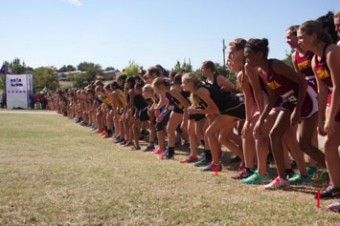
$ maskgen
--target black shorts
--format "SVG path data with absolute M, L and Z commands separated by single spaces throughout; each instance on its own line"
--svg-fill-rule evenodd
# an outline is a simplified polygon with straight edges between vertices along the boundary
M 170 111 L 168 114 L 167 112 L 167 116 L 166 114 L 161 122 L 156 122 L 156 132 L 164 130 L 169 120 L 170 115 Z
M 144 122 L 150 120 L 150 118 L 148 114 L 148 109 L 146 109 L 148 108 L 144 109 L 139 112 L 138 119 L 142 122 Z
M 189 120 L 199 121 L 205 118 L 205 115 L 203 114 L 189 114 L 188 117 Z
M 228 115 L 241 119 L 245 119 L 246 117 L 245 107 L 244 104 L 241 104 L 232 108 L 227 109 L 221 112 L 222 115 Z

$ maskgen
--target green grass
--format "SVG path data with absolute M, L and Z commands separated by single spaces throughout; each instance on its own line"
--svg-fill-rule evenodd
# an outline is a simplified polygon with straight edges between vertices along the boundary
M 254 186 L 244 185 L 229 178 L 236 172 L 224 169 L 218 176 L 208 173 L 202 173 L 192 165 L 180 164 L 176 161 L 160 161 L 155 155 L 131 151 L 118 145 L 113 145 L 107 140 L 61 116 L 52 115 L 30 114 L 25 115 L 5 113 L 0 116 L 0 225 L 132 225 L 299 225 L 339 225 L 340 215 L 324 209 L 317 209 L 312 193 L 317 189 L 311 186 L 299 186 L 290 191 L 265 191 L 262 186 Z M 329 204 L 332 200 L 320 202 L 323 207 Z M 175 159 L 180 160 L 185 155 L 177 155 Z

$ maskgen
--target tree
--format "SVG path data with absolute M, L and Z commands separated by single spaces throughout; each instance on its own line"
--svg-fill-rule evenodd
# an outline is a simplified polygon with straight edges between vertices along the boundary
M 76 71 L 76 68 L 75 67 L 71 65 L 66 65 L 68 66 L 64 65 L 57 71 L 60 72 L 65 72 Z
M 102 69 L 100 65 L 88 62 L 82 62 L 84 63 L 80 63 L 77 67 L 79 71 L 86 72 L 85 74 L 83 73 L 81 73 L 74 75 L 74 79 L 73 84 L 74 82 L 74 87 L 82 88 L 96 79 L 96 76 L 102 73 Z
M 130 60 L 128 66 L 124 68 L 123 73 L 129 77 L 133 76 L 138 75 L 140 68 L 140 67 L 137 63 L 136 64 L 134 60 Z
M 292 56 L 291 58 L 292 53 L 296 50 L 292 49 L 289 55 L 286 51 L 286 58 L 282 60 L 286 63 L 286 64 L 293 68 L 294 68 L 294 66 L 292 60 Z
M 26 66 L 24 62 L 22 64 L 19 58 L 15 58 L 10 65 L 11 65 L 13 75 L 14 74 L 23 74 L 27 72 L 28 68 Z
M 172 70 L 172 71 L 177 72 L 184 70 L 188 72 L 191 72 L 192 70 L 191 60 L 189 58 L 189 62 L 187 63 L 185 59 L 182 64 L 178 61 L 177 62 L 175 66 Z
M 45 88 L 45 87 L 50 90 L 56 90 L 58 87 L 59 89 L 59 79 L 57 73 L 55 73 L 55 71 L 49 67 L 40 67 L 33 70 L 33 80 L 36 92 L 41 90 Z
M 117 70 L 113 67 L 107 67 L 106 66 L 105 71 L 114 71 Z

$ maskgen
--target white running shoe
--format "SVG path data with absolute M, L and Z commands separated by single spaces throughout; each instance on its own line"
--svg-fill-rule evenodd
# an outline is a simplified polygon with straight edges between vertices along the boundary
M 280 189 L 284 190 L 285 189 L 289 189 L 290 187 L 290 185 L 288 181 L 279 177 L 276 177 L 272 182 L 266 185 L 265 184 L 265 189 L 274 190 Z

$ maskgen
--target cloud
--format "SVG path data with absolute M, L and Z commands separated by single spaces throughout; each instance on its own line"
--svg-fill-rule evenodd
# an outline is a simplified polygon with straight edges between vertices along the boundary
M 82 0 L 68 0 L 66 1 L 73 5 L 79 7 L 83 5 Z

